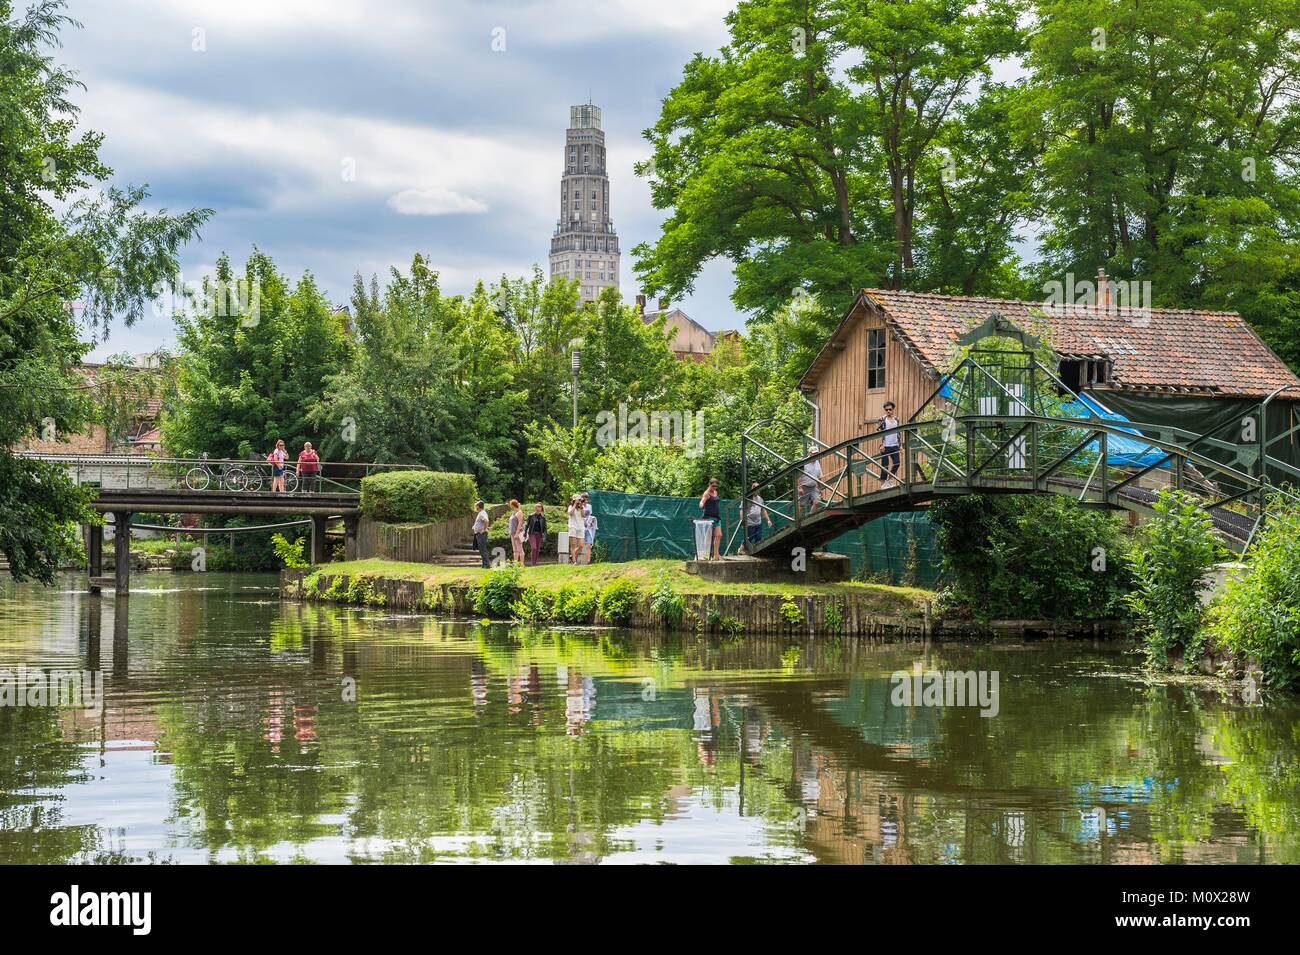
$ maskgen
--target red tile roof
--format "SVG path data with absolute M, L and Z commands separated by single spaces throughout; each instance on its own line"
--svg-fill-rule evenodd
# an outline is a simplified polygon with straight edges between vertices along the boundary
M 934 374 L 949 366 L 958 350 L 956 339 L 995 313 L 1044 339 L 1060 357 L 1107 357 L 1111 362 L 1110 387 L 1128 390 L 1176 390 L 1246 396 L 1264 396 L 1284 385 L 1295 386 L 1292 394 L 1300 398 L 1300 381 L 1237 313 L 1198 310 L 1057 305 L 1042 302 L 864 289 L 800 382 L 800 387 L 813 387 L 860 307 L 879 310 L 911 353 Z

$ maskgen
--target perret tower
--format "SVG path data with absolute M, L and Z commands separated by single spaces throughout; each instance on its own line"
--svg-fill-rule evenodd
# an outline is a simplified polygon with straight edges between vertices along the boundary
M 581 301 L 593 301 L 605 287 L 618 288 L 620 260 L 618 238 L 611 221 L 605 141 L 599 108 L 590 103 L 571 107 L 569 127 L 566 136 L 564 171 L 561 180 L 560 214 L 552 240 L 549 260 L 551 278 L 578 279 Z

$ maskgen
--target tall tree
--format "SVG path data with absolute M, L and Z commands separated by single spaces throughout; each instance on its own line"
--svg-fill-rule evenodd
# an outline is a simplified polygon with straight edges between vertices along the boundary
M 1154 305 L 1238 308 L 1296 360 L 1294 294 L 1279 296 L 1277 290 L 1295 287 L 1300 217 L 1300 8 L 1296 0 L 1067 0 L 1039 0 L 1029 56 L 1030 91 L 1022 113 L 1023 135 L 1044 145 L 1039 191 L 1045 224 L 1043 278 L 1070 271 L 1087 276 L 1100 264 L 1120 278 L 1149 281 Z M 1291 313 L 1278 327 L 1278 305 Z
M 267 453 L 280 438 L 293 450 L 309 440 L 320 445 L 325 436 L 308 418 L 309 409 L 324 393 L 325 379 L 341 370 L 347 347 L 343 324 L 308 273 L 291 292 L 269 256 L 254 249 L 239 280 L 224 255 L 218 262 L 216 274 L 205 282 L 205 295 L 176 313 L 179 351 L 176 399 L 163 411 L 163 444 L 174 454 L 240 458 Z
M 733 303 L 765 323 L 784 313 L 793 298 L 813 301 L 811 340 L 822 339 L 858 289 L 866 285 L 1002 291 L 1026 188 L 1018 154 L 995 148 L 1006 136 L 1012 90 L 992 88 L 988 106 L 977 104 L 994 60 L 1013 55 L 1024 42 L 1016 23 L 1022 0 L 979 3 L 962 0 L 745 0 L 727 17 L 730 39 L 716 57 L 695 56 L 663 104 L 658 122 L 644 133 L 655 149 L 653 159 L 639 168 L 650 177 L 655 207 L 672 210 L 657 241 L 634 249 L 643 287 L 675 296 L 690 291 L 703 264 L 717 256 L 733 261 L 736 279 Z M 931 185 L 940 166 L 948 180 L 945 196 Z M 801 358 L 810 358 L 812 344 L 801 345 Z M 979 130 L 967 142 L 966 126 Z
M 212 212 L 202 209 L 174 215 L 141 211 L 147 191 L 140 187 L 90 189 L 113 174 L 97 157 L 102 136 L 91 131 L 76 135 L 77 110 L 70 97 L 82 85 L 49 55 L 62 29 L 78 25 L 64 14 L 61 0 L 41 0 L 16 17 L 12 3 L 0 0 L 0 547 L 16 580 L 30 576 L 48 582 L 68 549 L 70 524 L 93 519 L 81 494 L 61 468 L 14 456 L 8 448 L 33 431 L 64 434 L 84 428 L 94 409 L 72 367 L 82 359 L 89 345 L 82 335 L 105 335 L 113 318 L 132 324 L 141 314 L 156 284 L 176 274 L 178 248 L 193 237 Z

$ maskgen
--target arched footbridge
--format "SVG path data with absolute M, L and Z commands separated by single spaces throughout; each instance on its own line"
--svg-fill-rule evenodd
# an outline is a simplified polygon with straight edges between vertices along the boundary
M 747 513 L 755 495 L 773 524 L 761 541 L 746 548 L 754 556 L 779 558 L 800 547 L 810 552 L 866 522 L 892 512 L 920 510 L 945 497 L 973 494 L 1055 494 L 1071 497 L 1086 506 L 1151 514 L 1161 490 L 1178 490 L 1197 497 L 1227 547 L 1244 552 L 1267 517 L 1282 503 L 1300 501 L 1291 486 L 1300 481 L 1300 469 L 1268 452 L 1281 441 L 1293 439 L 1300 427 L 1275 436 L 1264 433 L 1270 396 L 1258 403 L 1257 410 L 1210 433 L 1113 417 L 1095 400 L 1075 394 L 1029 352 L 970 352 L 957 369 L 943 377 L 930 397 L 907 422 L 827 446 L 809 437 L 809 454 L 793 460 L 778 454 L 772 432 L 784 425 L 773 419 L 756 422 L 742 436 L 742 512 Z

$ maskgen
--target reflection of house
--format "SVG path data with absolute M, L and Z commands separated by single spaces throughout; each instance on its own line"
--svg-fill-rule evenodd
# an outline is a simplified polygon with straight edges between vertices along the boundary
M 161 438 L 158 423 L 161 399 L 147 396 L 150 390 L 142 386 L 139 398 L 134 401 L 135 411 L 122 422 L 124 429 L 121 433 L 110 435 L 103 423 L 90 423 L 83 431 L 76 433 L 55 432 L 49 440 L 43 440 L 39 431 L 15 444 L 12 450 L 46 454 L 83 455 L 123 454 L 151 454 L 159 452 Z M 99 384 L 99 378 L 106 365 L 86 362 L 75 369 L 82 379 L 82 388 L 93 394 Z M 155 366 L 149 359 L 135 359 L 132 366 L 143 375 L 151 374 Z
M 710 332 L 679 308 L 671 308 L 666 300 L 660 300 L 658 310 L 651 313 L 646 313 L 646 297 L 639 294 L 636 298 L 638 312 L 647 323 L 662 315 L 665 323 L 665 330 L 672 332 L 671 347 L 678 359 L 701 362 L 706 361 L 719 341 L 738 337 L 736 332 Z

